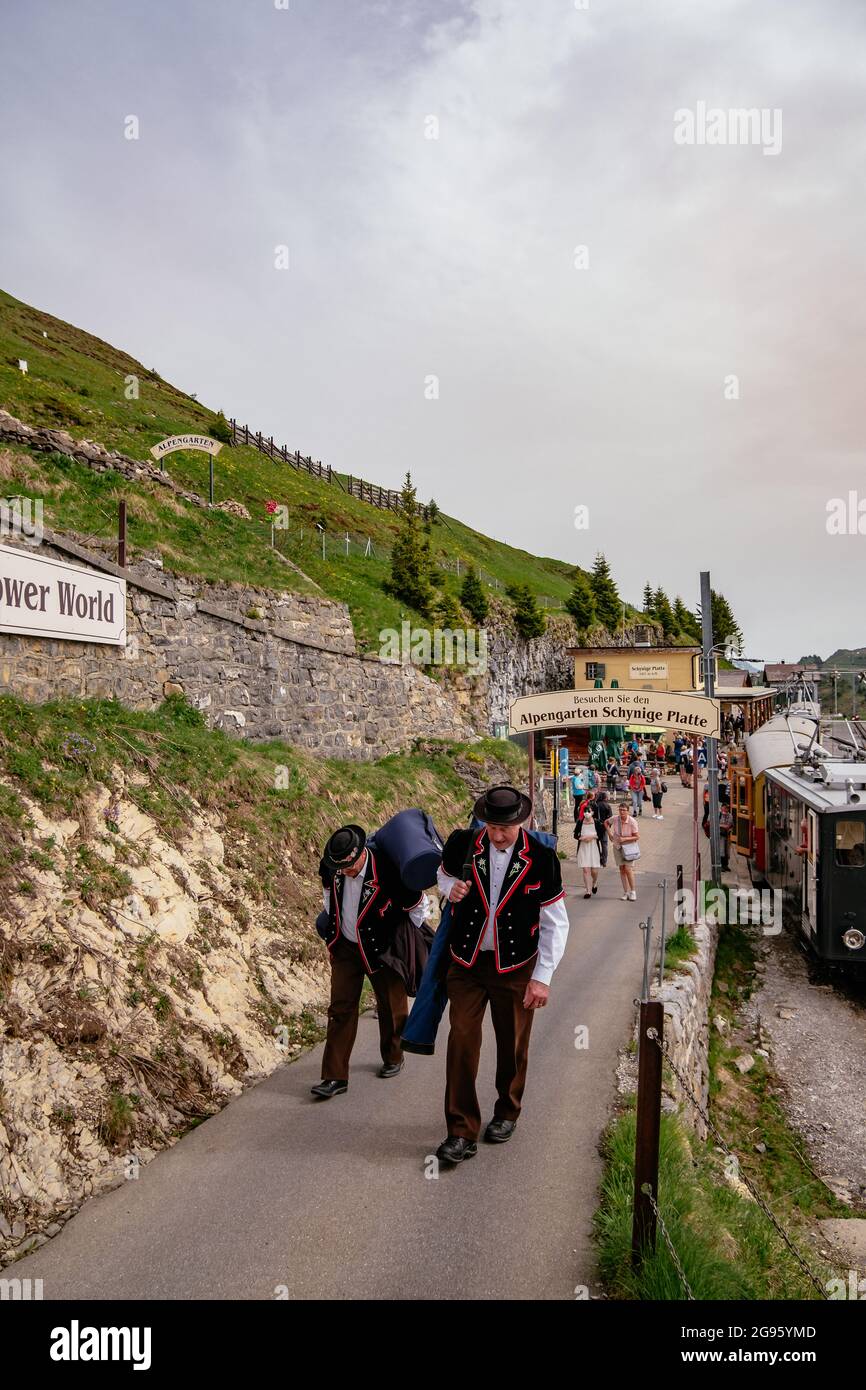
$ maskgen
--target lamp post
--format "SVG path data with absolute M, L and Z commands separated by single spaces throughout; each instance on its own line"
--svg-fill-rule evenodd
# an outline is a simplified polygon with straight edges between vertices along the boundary
M 711 880 L 714 885 L 719 884 L 721 877 L 719 786 L 717 758 L 717 737 L 706 739 L 709 804 L 709 817 L 711 864 Z M 725 647 L 724 643 L 713 644 L 712 609 L 712 596 L 709 572 L 700 572 L 701 596 L 702 639 L 705 695 L 712 698 L 715 690 L 715 679 L 713 665 L 713 654 L 717 647 Z M 697 758 L 695 754 L 695 786 L 698 780 Z

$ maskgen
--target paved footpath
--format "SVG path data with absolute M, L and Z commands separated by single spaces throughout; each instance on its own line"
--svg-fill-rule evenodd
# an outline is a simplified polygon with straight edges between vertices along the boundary
M 650 908 L 660 876 L 689 858 L 691 795 L 670 779 L 663 823 L 643 815 L 637 903 L 623 903 L 617 869 L 602 870 L 598 896 L 585 903 L 571 839 L 562 838 L 571 929 L 566 955 L 554 978 L 550 1004 L 534 1020 L 524 1111 L 512 1141 L 502 1146 L 479 1145 L 478 1156 L 434 1179 L 425 1176 L 425 1161 L 443 1137 L 445 1020 L 434 1057 L 410 1056 L 399 1078 L 377 1079 L 377 1024 L 370 1015 L 361 1019 L 348 1094 L 321 1104 L 311 1100 L 308 1089 L 319 1077 L 320 1047 L 249 1090 L 141 1170 L 140 1178 L 89 1201 L 52 1242 L 15 1265 L 15 1276 L 43 1278 L 45 1299 L 271 1299 L 282 1285 L 291 1299 L 571 1299 L 578 1284 L 597 1291 L 591 1224 L 602 1167 L 597 1145 L 611 1109 L 617 1051 L 628 1037 L 641 978 L 642 936 L 637 924 Z M 488 1014 L 479 1082 L 483 1113 L 492 1115 L 494 1052 Z M 580 1024 L 589 1027 L 589 1049 L 575 1050 L 574 1035 Z

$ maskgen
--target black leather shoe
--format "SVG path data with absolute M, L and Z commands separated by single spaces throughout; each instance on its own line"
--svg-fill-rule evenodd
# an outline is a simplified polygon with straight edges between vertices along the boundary
M 379 1078 L 389 1078 L 395 1076 L 401 1072 L 404 1066 L 404 1059 L 397 1063 L 389 1063 L 383 1064 L 378 1073 Z
M 477 1152 L 477 1144 L 465 1138 L 456 1136 L 449 1136 L 439 1147 L 436 1152 L 436 1157 L 440 1160 L 452 1164 L 461 1163 L 464 1159 L 474 1156 Z
M 516 1121 L 504 1120 L 492 1120 L 486 1128 L 484 1136 L 486 1142 L 495 1143 L 504 1143 L 511 1137 L 516 1127 Z
M 348 1088 L 348 1080 L 323 1080 L 311 1088 L 311 1094 L 321 1099 L 329 1099 L 339 1094 L 345 1093 Z

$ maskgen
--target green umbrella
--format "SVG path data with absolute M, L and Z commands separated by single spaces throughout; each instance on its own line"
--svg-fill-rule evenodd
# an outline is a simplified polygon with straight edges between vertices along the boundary
M 618 725 L 601 725 L 596 732 L 591 745 L 593 751 L 593 764 L 598 767 L 603 767 L 608 757 L 612 756 L 619 761 L 622 753 L 624 739 L 622 727 Z M 594 689 L 604 689 L 603 681 L 599 678 L 595 678 Z M 611 689 L 618 688 L 618 681 L 614 678 L 611 682 Z

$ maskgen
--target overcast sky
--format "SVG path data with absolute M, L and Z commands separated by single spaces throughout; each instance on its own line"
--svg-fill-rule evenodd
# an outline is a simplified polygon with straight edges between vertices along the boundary
M 5 0 L 0 136 L 0 285 L 15 295 L 119 345 L 204 401 L 336 467 L 396 487 L 408 466 L 422 496 L 501 540 L 585 566 L 603 549 L 626 598 L 638 602 L 646 579 L 695 604 L 701 567 L 729 598 L 746 636 L 745 654 L 776 661 L 866 643 L 864 535 L 827 535 L 826 502 L 854 490 L 865 503 L 866 5 L 863 0 L 587 0 L 344 0 L 147 0 Z M 766 110 L 766 136 L 754 143 L 676 143 L 675 112 L 712 108 Z M 589 529 L 574 529 L 575 506 L 589 507 Z M 139 119 L 139 139 L 124 138 L 126 117 Z M 289 269 L 274 266 L 279 245 L 289 246 Z M 729 377 L 738 378 L 739 399 L 725 399 Z

